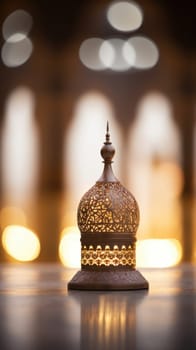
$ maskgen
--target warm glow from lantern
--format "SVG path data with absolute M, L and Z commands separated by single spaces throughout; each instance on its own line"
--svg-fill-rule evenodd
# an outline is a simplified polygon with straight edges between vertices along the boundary
M 179 263 L 182 257 L 182 249 L 181 245 L 178 240 L 172 239 L 148 239 L 142 240 L 137 242 L 136 257 L 137 267 L 144 267 L 163 268 L 173 266 Z
M 80 267 L 81 250 L 80 239 L 80 235 L 79 230 L 75 227 L 67 227 L 62 231 L 61 238 L 62 236 L 59 246 L 59 256 L 62 263 L 67 267 Z
M 2 243 L 4 248 L 9 255 L 15 259 L 19 261 L 30 261 L 35 260 L 38 256 L 40 252 L 40 243 L 38 238 L 36 234 L 32 231 L 23 226 L 15 225 L 9 225 L 4 229 L 2 237 Z

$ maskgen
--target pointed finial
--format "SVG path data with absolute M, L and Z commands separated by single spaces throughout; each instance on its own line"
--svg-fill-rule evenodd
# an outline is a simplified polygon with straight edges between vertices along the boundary
M 110 143 L 110 139 L 109 128 L 109 123 L 107 120 L 106 133 L 106 140 L 105 144 L 106 144 Z
M 100 152 L 103 159 L 104 167 L 103 173 L 101 177 L 98 181 L 99 182 L 116 182 L 118 181 L 115 177 L 113 173 L 111 165 L 113 156 L 114 156 L 115 152 L 115 150 L 110 139 L 109 128 L 109 124 L 107 120 L 106 133 L 106 140 L 104 143 L 103 147 L 101 148 L 101 152 Z
M 106 132 L 109 133 L 109 122 L 107 120 Z
M 112 142 L 110 140 L 109 128 L 109 124 L 107 120 L 106 133 L 106 141 L 104 142 L 104 146 L 102 147 L 101 152 L 102 158 L 103 158 L 105 163 L 111 163 L 112 161 L 113 155 L 114 157 L 115 150 L 113 146 L 112 147 Z

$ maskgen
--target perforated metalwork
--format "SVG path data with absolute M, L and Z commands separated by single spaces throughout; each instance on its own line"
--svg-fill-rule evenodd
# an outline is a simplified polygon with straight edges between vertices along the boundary
M 135 234 L 139 223 L 139 210 L 135 199 L 128 190 L 127 190 L 118 182 L 97 182 L 81 199 L 78 209 L 78 225 L 82 233 L 91 232 L 131 233 Z
M 129 246 L 122 245 L 120 249 L 118 245 L 114 245 L 112 249 L 109 245 L 107 245 L 103 248 L 102 249 L 101 245 L 97 245 L 94 249 L 93 244 L 88 247 L 84 245 L 82 248 L 81 255 L 81 262 L 83 266 L 120 266 L 118 265 L 126 266 L 126 265 L 130 267 L 135 268 L 136 261 L 135 256 L 135 244 L 131 245 L 127 245 Z

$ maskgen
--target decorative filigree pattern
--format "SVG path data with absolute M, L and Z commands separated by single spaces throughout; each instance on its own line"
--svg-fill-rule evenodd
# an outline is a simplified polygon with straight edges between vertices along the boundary
M 127 190 L 118 182 L 106 182 L 108 183 L 97 182 L 81 199 L 78 209 L 78 225 L 82 233 L 89 232 L 131 233 L 135 234 L 139 223 L 139 210 L 135 199 L 128 190 Z
M 114 245 L 112 250 L 109 245 L 105 245 L 104 249 L 99 245 L 94 248 L 91 244 L 88 248 L 85 246 L 82 247 L 81 256 L 81 262 L 83 266 L 128 266 L 134 268 L 135 268 L 136 261 L 135 256 L 135 244 L 127 246 L 123 245 L 122 244 L 121 249 L 120 249 L 118 245 Z

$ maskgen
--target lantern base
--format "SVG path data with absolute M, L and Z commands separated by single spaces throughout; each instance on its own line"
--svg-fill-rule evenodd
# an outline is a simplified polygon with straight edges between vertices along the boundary
M 68 289 L 77 290 L 131 290 L 148 289 L 149 285 L 146 279 L 142 275 L 139 271 L 135 270 L 128 269 L 126 270 L 113 270 L 103 271 L 82 270 L 77 272 L 72 279 L 68 284 Z

